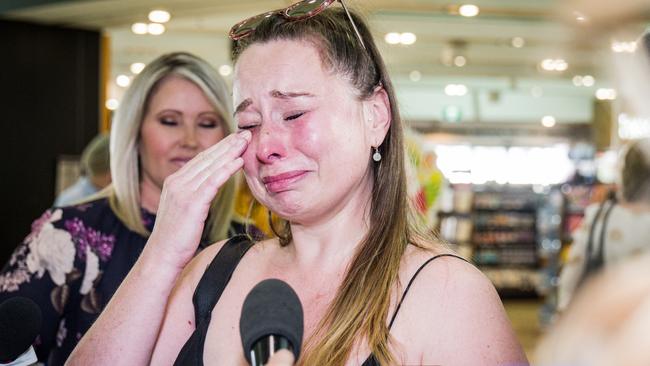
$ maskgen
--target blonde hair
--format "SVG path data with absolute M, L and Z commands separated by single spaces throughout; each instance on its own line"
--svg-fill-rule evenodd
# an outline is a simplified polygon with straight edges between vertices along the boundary
M 328 8 L 317 16 L 301 21 L 288 22 L 280 16 L 266 18 L 252 34 L 238 41 L 234 52 L 235 60 L 250 44 L 267 42 L 279 39 L 302 40 L 313 43 L 320 52 L 322 63 L 334 72 L 347 78 L 359 94 L 359 99 L 363 100 L 372 96 L 378 86 L 383 87 L 388 96 L 391 109 L 391 125 L 384 141 L 378 148 L 382 158 L 377 164 L 370 161 L 372 152 L 368 150 L 368 164 L 372 164 L 373 180 L 369 229 L 354 257 L 332 303 L 314 334 L 307 341 L 303 355 L 299 361 L 303 365 L 344 365 L 356 341 L 366 337 L 370 350 L 381 365 L 396 364 L 389 348 L 390 332 L 386 323 L 391 300 L 391 294 L 397 281 L 402 257 L 409 243 L 421 248 L 432 248 L 431 237 L 427 237 L 419 227 L 408 204 L 406 188 L 405 153 L 403 131 L 393 87 L 380 54 L 364 21 L 351 11 L 366 48 L 358 41 L 344 11 L 338 8 Z M 283 230 L 276 231 L 282 245 L 288 245 L 292 238 L 289 224 L 285 222 Z
M 138 148 L 141 125 L 151 97 L 163 80 L 171 76 L 181 77 L 192 82 L 200 88 L 222 119 L 227 135 L 234 131 L 232 105 L 229 90 L 224 81 L 207 62 L 188 53 L 171 53 L 162 56 L 151 62 L 135 78 L 123 98 L 112 123 L 110 145 L 112 184 L 104 193 L 108 195 L 111 208 L 122 222 L 131 230 L 145 236 L 150 234 L 142 222 L 140 195 L 140 172 Z M 222 186 L 212 203 L 202 237 L 212 242 L 226 238 L 233 215 L 234 199 L 236 191 L 236 177 L 233 177 Z

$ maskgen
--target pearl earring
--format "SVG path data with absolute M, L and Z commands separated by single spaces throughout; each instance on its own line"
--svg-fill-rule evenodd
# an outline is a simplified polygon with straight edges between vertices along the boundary
M 375 162 L 379 162 L 380 161 L 382 157 L 378 149 L 378 147 L 374 147 L 374 153 L 372 157 Z

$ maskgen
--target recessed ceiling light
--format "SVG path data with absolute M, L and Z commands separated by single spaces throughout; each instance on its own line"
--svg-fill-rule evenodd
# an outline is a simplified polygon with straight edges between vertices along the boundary
M 595 95 L 598 100 L 615 100 L 617 96 L 616 90 L 615 89 L 607 88 L 599 88 L 598 90 L 597 88 Z
M 473 17 L 479 14 L 480 11 L 478 6 L 471 4 L 464 4 L 466 5 L 461 5 L 459 8 L 459 14 L 465 17 Z
M 542 118 L 541 122 L 544 127 L 550 128 L 556 125 L 556 121 L 555 117 L 548 115 Z
M 400 43 L 400 34 L 396 32 L 390 32 L 385 35 L 385 39 L 386 43 L 391 44 L 396 44 Z
M 574 86 L 582 86 L 583 84 L 583 77 L 579 75 L 577 75 L 572 78 L 572 83 L 573 81 Z
M 226 64 L 222 65 L 221 65 L 218 70 L 221 75 L 223 76 L 227 76 L 231 74 L 232 72 L 232 68 L 230 65 Z
M 400 33 L 400 42 L 405 45 L 411 45 L 415 43 L 416 41 L 416 35 L 413 33 L 410 32 Z
M 511 41 L 511 43 L 512 47 L 517 48 L 521 48 L 525 46 L 525 40 L 521 37 L 513 37 Z
M 583 86 L 588 87 L 590 87 L 594 85 L 595 83 L 595 79 L 593 76 L 589 75 L 586 75 L 582 77 L 582 82 Z
M 419 71 L 415 70 L 409 73 L 409 77 L 411 81 L 416 82 L 421 80 L 421 74 Z
M 160 35 L 164 33 L 165 31 L 165 27 L 163 24 L 155 23 L 149 23 L 147 26 L 147 30 L 149 34 L 154 35 Z
M 611 46 L 612 51 L 616 53 L 631 53 L 635 52 L 637 47 L 637 43 L 634 41 L 624 42 L 626 41 L 612 41 Z
M 135 62 L 137 63 L 132 63 L 130 66 L 130 71 L 134 74 L 138 74 L 145 68 L 145 64 L 140 62 Z
M 447 84 L 444 90 L 445 92 L 448 96 L 463 96 L 468 93 L 468 89 L 465 85 L 461 84 Z
M 131 27 L 132 32 L 135 34 L 140 34 L 138 35 L 146 34 L 147 32 L 147 24 L 143 23 L 134 23 Z
M 543 70 L 550 71 L 563 71 L 567 70 L 568 66 L 568 64 L 565 60 L 561 59 L 544 59 L 540 64 L 540 65 Z
M 108 99 L 105 104 L 106 108 L 110 110 L 116 110 L 119 105 L 119 103 L 117 99 L 111 98 L 112 99 Z
M 152 22 L 161 23 L 165 23 L 169 21 L 171 17 L 170 13 L 164 10 L 152 10 L 148 15 L 148 19 Z
M 461 55 L 459 55 L 454 58 L 454 65 L 458 67 L 462 67 L 466 65 L 467 61 L 465 57 Z
M 126 75 L 121 74 L 116 77 L 116 84 L 121 87 L 128 87 L 131 81 L 129 77 Z

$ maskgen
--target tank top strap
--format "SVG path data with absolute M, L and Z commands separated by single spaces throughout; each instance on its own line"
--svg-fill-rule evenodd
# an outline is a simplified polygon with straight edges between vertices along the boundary
M 195 309 L 195 319 L 197 323 L 201 320 L 208 317 L 230 280 L 233 273 L 241 259 L 254 243 L 247 235 L 238 235 L 228 240 L 219 251 L 206 269 L 196 288 L 192 299 Z
M 440 254 L 434 256 L 430 258 L 421 265 L 414 274 L 409 281 L 397 305 L 389 323 L 389 330 L 391 329 L 394 322 L 403 302 L 406 297 L 411 286 L 414 281 L 423 268 L 424 268 L 431 262 L 438 258 L 443 257 L 452 257 L 457 258 L 466 262 L 467 260 L 457 255 L 453 254 Z
M 203 353 L 205 340 L 211 317 L 212 310 L 217 303 L 231 278 L 233 273 L 243 256 L 255 243 L 246 235 L 238 235 L 227 241 L 219 251 L 206 269 L 196 288 L 192 299 L 194 307 L 196 328 L 187 340 L 180 351 L 174 364 L 176 366 L 203 366 Z

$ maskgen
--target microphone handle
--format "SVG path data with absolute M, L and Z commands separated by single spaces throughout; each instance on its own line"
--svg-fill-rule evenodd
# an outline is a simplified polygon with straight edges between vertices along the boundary
M 293 348 L 288 339 L 280 335 L 269 335 L 263 337 L 255 343 L 250 351 L 251 361 L 251 366 L 262 366 L 267 364 L 271 356 L 276 352 L 282 349 L 286 349 L 293 352 Z

